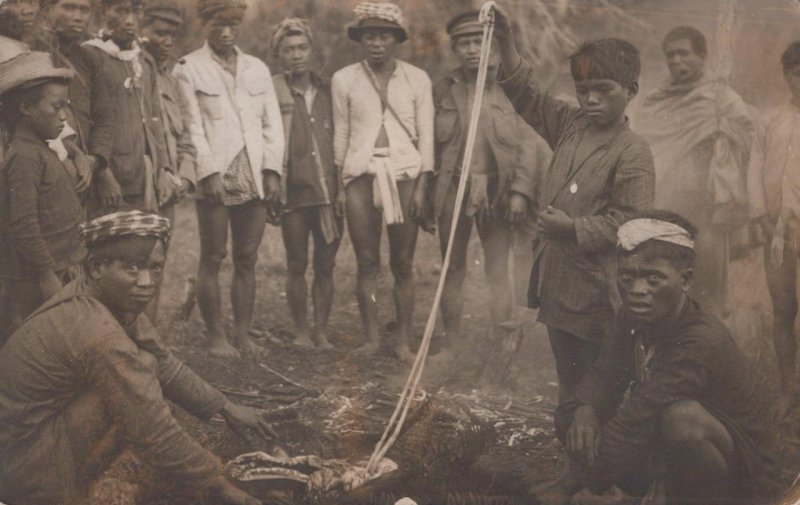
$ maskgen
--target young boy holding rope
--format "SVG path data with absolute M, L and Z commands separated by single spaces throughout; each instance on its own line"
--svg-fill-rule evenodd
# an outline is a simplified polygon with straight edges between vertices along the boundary
M 534 69 L 521 59 L 514 42 L 509 18 L 501 8 L 497 8 L 495 34 L 501 52 L 502 64 L 499 82 L 519 114 L 544 138 L 554 151 L 553 159 L 540 188 L 539 218 L 533 242 L 534 256 L 528 295 L 530 308 L 539 308 L 538 320 L 547 325 L 559 381 L 559 404 L 570 398 L 588 366 L 598 354 L 601 344 L 610 334 L 614 316 L 610 285 L 617 228 L 632 215 L 654 205 L 654 171 L 652 155 L 646 141 L 631 131 L 625 113 L 626 107 L 637 92 L 640 63 L 638 50 L 628 42 L 618 39 L 597 40 L 582 45 L 570 60 L 579 108 L 555 99 L 537 85 Z

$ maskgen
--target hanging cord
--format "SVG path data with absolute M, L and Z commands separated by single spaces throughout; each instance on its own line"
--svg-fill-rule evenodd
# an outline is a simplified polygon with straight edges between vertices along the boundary
M 423 337 L 412 368 L 397 405 L 380 440 L 376 445 L 367 466 L 367 474 L 371 475 L 379 463 L 398 438 L 410 407 L 415 398 L 424 367 L 433 333 L 444 286 L 445 278 L 449 267 L 456 228 L 455 224 L 451 227 L 446 250 L 431 310 L 426 325 Z M 495 2 L 489 1 L 484 4 L 480 12 L 480 21 L 483 26 L 483 35 L 475 95 L 471 112 L 465 149 L 455 203 L 453 223 L 457 223 L 460 215 L 471 164 L 478 123 L 483 100 L 494 28 L 494 12 Z

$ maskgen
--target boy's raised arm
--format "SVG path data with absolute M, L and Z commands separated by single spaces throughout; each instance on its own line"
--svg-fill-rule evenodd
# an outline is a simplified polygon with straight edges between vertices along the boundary
M 495 39 L 500 49 L 502 64 L 498 82 L 520 116 L 541 135 L 553 150 L 579 109 L 553 97 L 548 93 L 540 89 L 531 66 L 522 60 L 516 47 L 509 18 L 503 9 L 497 5 L 495 13 Z

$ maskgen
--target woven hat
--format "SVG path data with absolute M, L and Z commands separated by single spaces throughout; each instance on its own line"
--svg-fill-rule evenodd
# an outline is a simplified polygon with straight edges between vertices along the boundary
M 183 9 L 173 0 L 149 0 L 146 5 L 143 12 L 144 17 L 154 18 L 177 24 L 183 24 L 185 18 Z
M 101 216 L 81 225 L 80 237 L 85 246 L 90 247 L 95 244 L 117 237 L 127 236 L 153 237 L 165 241 L 170 237 L 170 222 L 167 218 L 154 214 L 133 210 L 135 211 L 121 211 Z
M 286 18 L 273 29 L 272 46 L 273 52 L 277 54 L 282 39 L 291 34 L 301 34 L 306 36 L 309 42 L 313 42 L 313 36 L 311 28 L 308 21 L 306 19 L 298 18 Z
M 398 42 L 404 42 L 407 38 L 407 33 L 404 18 L 401 10 L 397 5 L 390 3 L 361 2 L 354 10 L 357 19 L 353 25 L 349 26 L 347 31 L 349 39 L 359 42 L 364 31 L 370 29 L 388 29 L 392 31 L 396 34 Z
M 247 4 L 246 0 L 197 0 L 197 13 L 200 18 L 207 21 L 211 19 L 218 12 L 231 9 L 243 11 L 247 8 Z
M 32 51 L 23 53 L 6 61 L 0 63 L 0 95 L 33 80 L 39 81 L 49 79 L 70 79 L 74 77 L 74 71 L 66 68 L 55 68 L 49 53 Z

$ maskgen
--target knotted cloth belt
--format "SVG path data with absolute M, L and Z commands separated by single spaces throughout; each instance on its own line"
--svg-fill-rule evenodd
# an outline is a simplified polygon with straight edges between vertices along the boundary
M 395 174 L 389 156 L 389 148 L 375 148 L 370 159 L 367 172 L 373 176 L 373 201 L 376 208 L 383 211 L 384 220 L 387 225 L 400 224 L 404 223 L 402 205 L 395 178 Z

